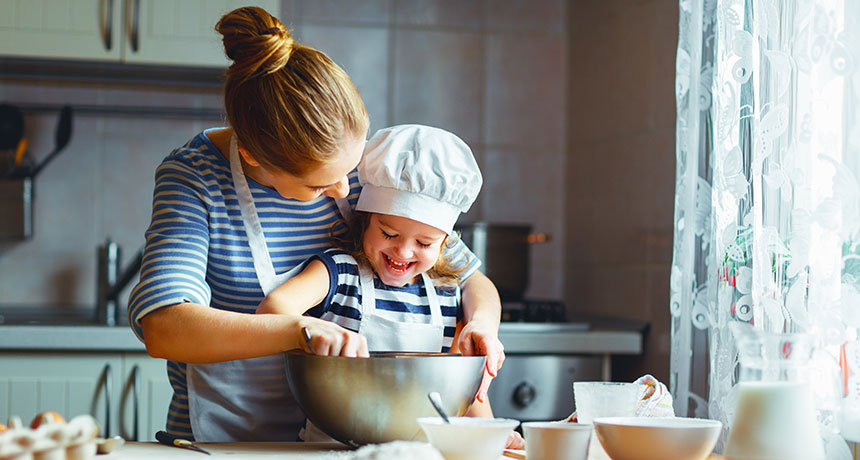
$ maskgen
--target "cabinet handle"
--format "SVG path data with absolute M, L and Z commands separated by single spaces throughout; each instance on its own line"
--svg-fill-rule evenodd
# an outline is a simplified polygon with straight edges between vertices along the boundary
M 139 365 L 134 365 L 132 369 L 133 401 L 133 441 L 139 441 L 139 405 L 140 371 Z
M 140 4 L 139 0 L 126 0 L 126 24 L 129 31 L 129 40 L 132 51 L 136 53 L 139 49 L 139 16 Z
M 103 33 L 102 35 L 104 47 L 106 51 L 110 51 L 112 48 L 112 22 L 114 0 L 102 0 L 100 10 L 102 18 L 102 28 Z
M 105 365 L 103 373 L 105 381 L 105 438 L 111 437 L 111 420 L 112 378 L 112 368 L 109 363 Z

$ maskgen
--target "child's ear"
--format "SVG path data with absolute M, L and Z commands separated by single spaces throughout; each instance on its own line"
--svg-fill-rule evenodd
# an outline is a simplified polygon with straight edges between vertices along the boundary
M 243 160 L 249 165 L 253 167 L 259 167 L 260 163 L 248 152 L 248 150 L 241 146 L 238 146 L 237 149 Z

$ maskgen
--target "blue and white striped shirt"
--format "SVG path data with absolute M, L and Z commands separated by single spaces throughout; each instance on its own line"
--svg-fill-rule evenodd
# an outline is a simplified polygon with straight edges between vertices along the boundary
M 228 161 L 203 132 L 167 156 L 156 170 L 152 220 L 146 234 L 146 242 L 139 284 L 131 292 L 128 306 L 129 322 L 138 339 L 145 340 L 138 321 L 149 313 L 163 307 L 190 302 L 236 312 L 253 313 L 264 296 L 255 271 Z M 324 195 L 308 202 L 282 198 L 276 191 L 261 185 L 249 178 L 248 182 L 261 222 L 276 274 L 284 273 L 311 256 L 331 247 L 331 232 L 345 231 L 335 200 Z M 168 414 L 167 432 L 184 438 L 193 439 L 189 415 L 185 363 L 168 361 L 167 371 L 174 393 Z M 463 244 L 450 250 L 455 263 L 469 263 L 464 279 L 477 269 L 480 263 Z M 360 191 L 356 170 L 349 175 L 350 189 L 348 200 L 354 207 Z
M 337 324 L 358 333 L 361 314 L 362 291 L 360 281 L 358 263 L 354 257 L 339 249 L 331 249 L 314 257 L 322 261 L 327 267 L 330 278 L 329 292 L 325 300 L 310 313 Z M 376 314 L 391 320 L 404 323 L 432 323 L 426 287 L 420 276 L 416 282 L 399 287 L 387 286 L 375 274 L 373 279 L 376 301 Z M 460 287 L 439 285 L 434 287 L 439 300 L 444 328 L 443 349 L 435 351 L 447 352 L 452 344 L 458 318 L 462 316 L 459 308 L 460 300 Z

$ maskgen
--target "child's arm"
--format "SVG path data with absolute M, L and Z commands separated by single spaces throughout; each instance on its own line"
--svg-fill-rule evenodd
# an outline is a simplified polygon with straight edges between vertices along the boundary
M 488 397 L 483 402 L 475 399 L 464 415 L 468 417 L 477 417 L 494 418 L 493 412 Z M 506 442 L 506 448 L 511 449 L 523 449 L 525 445 L 525 441 L 517 431 L 513 431 Z M 463 326 L 462 322 L 458 322 L 456 329 L 455 334 L 450 352 L 455 353 L 459 353 L 458 341 L 458 337 Z
M 356 357 L 369 357 L 366 339 L 362 336 L 331 322 L 303 315 L 307 311 L 325 300 L 330 290 L 330 275 L 324 263 L 318 259 L 311 260 L 303 271 L 271 291 L 260 304 L 256 310 L 256 314 L 277 314 L 290 317 L 293 321 L 290 330 L 292 349 L 302 349 L 311 352 L 302 335 L 302 328 L 308 328 L 314 349 L 317 355 L 326 355 Z
M 317 258 L 308 263 L 304 270 L 279 286 L 269 293 L 259 305 L 256 311 L 257 314 L 284 314 L 301 315 L 324 300 L 329 292 L 330 282 L 330 275 L 324 263 Z

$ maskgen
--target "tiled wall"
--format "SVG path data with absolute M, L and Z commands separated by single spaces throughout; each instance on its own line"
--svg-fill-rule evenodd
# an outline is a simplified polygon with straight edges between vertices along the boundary
M 474 148 L 486 180 L 481 198 L 464 220 L 532 224 L 535 230 L 553 235 L 549 243 L 533 247 L 530 297 L 562 298 L 564 280 L 567 83 L 567 1 L 557 0 L 283 0 L 282 20 L 295 31 L 296 39 L 326 52 L 352 76 L 370 112 L 373 130 L 393 124 L 422 123 L 453 130 Z M 0 306 L 53 306 L 59 308 L 91 308 L 95 301 L 96 246 L 110 235 L 129 254 L 143 244 L 143 233 L 149 220 L 154 168 L 169 151 L 207 126 L 217 125 L 219 121 L 151 117 L 109 116 L 82 113 L 75 118 L 73 139 L 67 150 L 36 179 L 35 236 L 28 241 L 0 245 Z M 23 103 L 220 108 L 219 90 L 200 87 L 170 87 L 115 83 L 0 80 L 0 101 Z M 51 149 L 56 114 L 28 113 L 25 119 L 32 152 L 39 158 Z
M 607 0 L 596 2 L 582 0 L 573 2 L 570 11 L 569 141 L 570 145 L 566 174 L 566 219 L 567 229 L 565 298 L 576 312 L 645 320 L 651 325 L 645 343 L 645 358 L 614 358 L 617 377 L 631 379 L 648 372 L 663 380 L 668 378 L 669 350 L 669 279 L 673 217 L 675 156 L 674 149 L 674 66 L 678 24 L 677 2 L 666 0 Z

